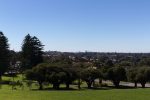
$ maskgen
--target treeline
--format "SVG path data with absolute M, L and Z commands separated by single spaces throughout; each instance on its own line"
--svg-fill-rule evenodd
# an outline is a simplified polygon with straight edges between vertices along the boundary
M 73 65 L 62 65 L 43 63 L 44 64 L 40 64 L 33 68 L 25 72 L 26 78 L 29 80 L 36 81 L 39 83 L 40 87 L 39 89 L 43 89 L 42 84 L 46 82 L 50 84 L 52 84 L 54 89 L 59 89 L 61 83 L 62 84 L 66 84 L 66 88 L 68 89 L 71 84 L 75 81 L 77 81 L 78 88 L 80 89 L 81 81 L 83 82 L 84 81 L 89 89 L 94 87 L 95 89 L 95 86 L 98 87 L 102 85 L 102 80 L 108 80 L 112 81 L 112 82 L 116 88 L 119 88 L 120 81 L 133 82 L 135 83 L 135 88 L 137 87 L 137 83 L 140 83 L 144 89 L 147 82 L 150 82 L 150 68 L 148 67 L 134 68 L 130 69 L 126 69 L 120 66 L 114 66 L 110 68 L 107 69 L 107 68 L 98 69 L 94 67 L 85 65 L 82 63 L 77 63 Z
M 117 89 L 119 86 L 121 81 L 132 82 L 136 85 L 134 86 L 137 87 L 137 83 L 140 83 L 143 88 L 144 88 L 146 83 L 150 81 L 150 55 L 148 54 L 140 54 L 132 53 L 134 54 L 128 53 L 129 54 L 121 53 L 95 53 L 89 52 L 81 53 L 83 52 L 75 53 L 70 53 L 64 52 L 66 53 L 58 52 L 43 52 L 44 46 L 39 39 L 35 36 L 26 35 L 23 41 L 20 52 L 16 52 L 9 49 L 8 39 L 6 38 L 2 32 L 0 32 L 0 77 L 5 74 L 6 75 L 13 76 L 17 74 L 21 74 L 25 75 L 25 79 L 30 81 L 34 81 L 38 83 L 39 85 L 39 89 L 43 89 L 43 84 L 47 83 L 48 84 L 52 84 L 54 89 L 59 89 L 61 84 L 65 84 L 67 89 L 70 88 L 71 83 L 72 84 L 76 84 L 80 90 L 81 86 L 81 83 L 84 82 L 86 83 L 88 88 L 90 88 L 102 86 L 102 81 L 105 80 L 111 80 L 114 85 Z

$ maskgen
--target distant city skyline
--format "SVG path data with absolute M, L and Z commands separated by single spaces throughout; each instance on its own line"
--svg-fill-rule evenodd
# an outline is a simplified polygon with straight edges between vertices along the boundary
M 17 51 L 21 51 L 21 45 L 24 38 L 28 33 L 33 36 L 37 36 L 45 46 L 45 51 L 52 50 L 50 51 L 77 52 L 91 51 L 94 52 L 137 52 L 139 53 L 150 52 L 150 1 L 148 0 L 11 0 L 0 0 L 0 31 L 2 31 L 9 40 L 10 49 Z

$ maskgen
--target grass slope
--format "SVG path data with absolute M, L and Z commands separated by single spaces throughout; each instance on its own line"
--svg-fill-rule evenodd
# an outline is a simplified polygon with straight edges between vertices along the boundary
M 150 88 L 142 89 L 115 89 L 109 88 L 97 90 L 90 90 L 86 89 L 82 90 L 66 90 L 68 91 L 62 90 L 57 91 L 53 90 L 47 90 L 41 91 L 37 90 L 33 91 L 30 91 L 26 86 L 24 90 L 19 89 L 19 88 L 16 90 L 12 90 L 12 87 L 7 85 L 3 85 L 2 88 L 1 90 L 0 88 L 0 100 L 149 100 L 150 96 Z M 7 77 L 3 77 L 3 80 L 12 80 L 12 78 Z M 19 76 L 14 79 L 16 80 L 14 81 L 21 80 L 21 76 Z
M 10 87 L 6 86 L 0 90 L 0 100 L 149 100 L 150 96 L 150 89 L 119 89 L 101 90 L 85 90 L 77 91 L 79 90 L 67 91 L 39 91 L 19 90 L 11 90 Z

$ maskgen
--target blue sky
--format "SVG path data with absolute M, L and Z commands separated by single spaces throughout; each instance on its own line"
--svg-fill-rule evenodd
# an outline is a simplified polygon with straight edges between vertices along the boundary
M 25 35 L 29 33 L 38 37 L 42 42 L 45 46 L 45 50 L 71 51 L 75 52 L 88 50 L 88 51 L 111 52 L 150 52 L 150 0 L 0 0 L 0 30 L 4 32 L 4 33 L 9 39 L 10 48 L 19 51 L 21 48 L 22 41 Z

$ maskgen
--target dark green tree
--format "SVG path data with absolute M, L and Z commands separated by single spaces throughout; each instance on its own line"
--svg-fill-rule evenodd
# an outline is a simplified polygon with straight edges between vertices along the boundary
M 108 79 L 112 81 L 116 88 L 117 87 L 118 89 L 120 81 L 122 81 L 126 79 L 126 70 L 122 67 L 112 67 L 114 68 L 110 68 L 107 73 L 107 75 Z
M 78 89 L 81 89 L 81 82 L 82 84 L 81 77 L 82 75 L 81 74 L 83 70 L 84 69 L 88 67 L 89 67 L 89 65 L 87 66 L 88 65 L 83 62 L 77 62 L 79 63 L 74 63 L 73 66 L 75 69 L 74 71 L 76 72 L 78 84 Z
M 48 82 L 52 84 L 53 85 L 53 89 L 59 89 L 60 84 L 64 83 L 64 81 L 66 78 L 66 74 L 62 69 L 61 67 L 57 66 L 53 66 L 49 65 L 51 66 L 48 65 L 47 74 L 46 79 L 47 77 Z
M 72 82 L 76 80 L 77 78 L 78 80 L 78 75 L 76 71 L 76 68 L 70 67 L 64 67 L 63 70 L 64 73 L 65 71 L 66 78 L 65 76 L 64 83 L 66 84 L 66 88 L 69 89 L 70 85 L 71 83 L 72 85 Z
M 138 69 L 134 68 L 133 69 L 129 69 L 127 72 L 127 75 L 128 81 L 133 82 L 134 82 L 135 85 L 134 86 L 136 89 L 137 87 L 138 80 L 137 79 Z
M 9 66 L 9 59 L 10 61 L 9 57 L 10 59 L 9 53 L 9 49 L 8 40 L 1 31 L 0 34 L 0 79 L 1 81 L 1 76 L 5 73 Z
M 43 56 L 42 58 L 43 52 L 43 46 L 41 42 L 38 38 L 34 36 L 35 37 L 32 37 L 28 34 L 25 38 L 23 42 L 22 49 L 22 66 L 24 70 L 26 69 L 30 69 L 35 66 L 38 65 L 38 64 L 43 62 Z
M 140 61 L 139 62 L 139 66 L 150 66 L 150 57 L 142 57 Z
M 144 87 L 145 89 L 145 85 L 149 80 L 150 82 L 150 68 L 146 67 L 143 67 L 139 68 L 137 73 L 136 78 L 139 83 L 141 83 L 143 89 Z
M 95 79 L 97 79 L 101 77 L 100 71 L 96 69 L 90 68 L 86 69 L 81 72 L 81 79 L 85 81 L 87 84 L 89 89 L 90 87 L 91 89 L 91 85 L 94 83 Z
M 43 84 L 42 86 L 43 82 L 47 81 L 46 80 L 46 76 L 47 66 L 44 65 L 44 64 L 40 64 L 35 67 L 26 71 L 25 70 L 25 75 L 27 80 L 33 80 L 38 82 L 39 86 L 39 90 L 42 90 L 43 88 Z

